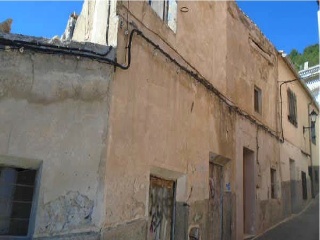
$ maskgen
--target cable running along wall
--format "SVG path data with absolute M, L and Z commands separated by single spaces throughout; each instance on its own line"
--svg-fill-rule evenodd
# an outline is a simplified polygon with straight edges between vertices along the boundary
M 61 54 L 87 58 L 112 65 L 121 69 L 126 70 L 130 68 L 131 62 L 131 50 L 133 38 L 134 35 L 140 36 L 141 38 L 158 50 L 167 58 L 182 70 L 193 78 L 207 89 L 215 95 L 223 102 L 232 110 L 240 116 L 244 117 L 259 128 L 264 130 L 279 141 L 281 142 L 283 141 L 275 132 L 265 125 L 260 123 L 254 118 L 247 113 L 236 106 L 230 103 L 228 99 L 213 86 L 209 81 L 202 77 L 197 73 L 193 71 L 182 65 L 169 54 L 158 45 L 149 38 L 141 31 L 137 29 L 133 29 L 130 34 L 127 48 L 127 52 L 128 60 L 127 65 L 123 65 L 111 59 L 107 58 L 108 55 L 112 49 L 112 46 L 106 53 L 100 53 L 84 49 L 77 48 L 73 48 L 62 46 L 58 46 L 44 43 L 36 42 L 32 42 L 20 40 L 13 40 L 0 37 L 0 46 L 11 46 L 14 48 L 19 49 L 23 48 L 32 50 L 38 52 L 49 54 Z

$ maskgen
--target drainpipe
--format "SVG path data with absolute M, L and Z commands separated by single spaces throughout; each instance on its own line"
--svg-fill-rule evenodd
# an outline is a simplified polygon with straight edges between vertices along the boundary
M 309 103 L 308 104 L 308 122 L 309 130 L 308 128 L 309 136 L 309 144 L 310 152 L 311 168 L 311 190 L 312 198 L 315 198 L 314 189 L 314 175 L 313 164 L 312 149 L 311 132 L 311 123 L 309 114 L 310 112 L 310 105 L 313 103 L 311 102 Z

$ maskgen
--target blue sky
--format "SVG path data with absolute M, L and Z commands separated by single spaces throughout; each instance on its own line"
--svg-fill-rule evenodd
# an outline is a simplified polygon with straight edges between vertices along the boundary
M 56 35 L 62 36 L 64 31 L 70 14 L 74 11 L 79 14 L 81 12 L 83 1 L 14 1 L 0 1 L 0 22 L 8 18 L 12 18 L 13 20 L 11 33 L 17 33 L 26 35 L 51 38 Z
M 237 1 L 240 7 L 260 28 L 271 42 L 275 45 L 278 50 L 284 50 L 288 53 L 295 47 L 300 53 L 307 45 L 318 43 L 317 10 L 317 6 L 316 1 L 286 1 L 282 2 L 278 1 L 270 1 L 266 2 L 258 1 Z M 81 10 L 83 1 L 48 1 L 44 2 L 38 1 L 0 1 L 0 22 L 10 17 L 14 20 L 12 27 L 12 32 L 17 33 L 34 36 L 41 36 L 50 38 L 56 35 L 62 35 L 66 25 L 68 17 L 73 11 L 79 14 Z
M 318 43 L 319 42 L 317 14 L 318 7 L 316 1 L 260 1 L 258 2 L 238 1 L 239 6 L 257 25 L 271 42 L 275 45 L 278 50 L 283 50 L 288 53 L 294 48 L 301 52 L 302 52 L 305 47 L 309 45 Z

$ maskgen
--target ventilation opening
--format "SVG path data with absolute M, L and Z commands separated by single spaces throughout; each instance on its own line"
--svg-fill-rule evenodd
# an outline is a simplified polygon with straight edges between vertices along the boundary
M 36 170 L 18 168 L 4 167 L 0 167 L 0 236 L 6 235 L 15 236 L 24 236 L 28 235 L 29 222 L 32 205 L 36 174 Z

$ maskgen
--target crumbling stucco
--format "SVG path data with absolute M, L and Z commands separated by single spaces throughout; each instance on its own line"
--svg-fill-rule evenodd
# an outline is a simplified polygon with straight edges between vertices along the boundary
M 16 49 L 5 46 L 6 51 L 0 50 L 0 153 L 4 159 L 8 156 L 19 157 L 32 161 L 41 162 L 41 167 L 37 167 L 39 174 L 38 193 L 35 204 L 33 238 L 48 238 L 66 234 L 91 232 L 95 237 L 99 232 L 105 219 L 105 176 L 106 146 L 108 127 L 110 85 L 114 70 L 112 66 L 82 57 L 40 53 L 21 48 Z M 85 43 L 68 43 L 73 47 L 94 51 L 110 52 L 111 60 L 114 53 L 111 48 Z M 11 40 L 18 39 L 31 42 L 37 42 L 49 44 L 47 40 L 26 38 L 20 35 L 1 35 Z M 61 42 L 59 46 L 66 45 Z
M 13 52 L 5 52 L 0 55 L 0 73 L 0 98 L 7 97 L 24 98 L 30 102 L 46 104 L 54 102 L 62 101 L 66 99 L 77 99 L 85 101 L 98 101 L 104 99 L 108 93 L 109 81 L 106 80 L 111 77 L 112 69 L 102 65 L 97 68 L 97 63 L 90 60 L 77 60 L 62 56 L 35 55 L 31 53 L 26 53 L 22 54 L 16 51 Z M 91 78 L 92 75 L 97 77 Z
M 90 225 L 92 224 L 92 214 L 94 206 L 94 201 L 89 199 L 88 197 L 77 192 L 69 191 L 65 196 L 61 196 L 53 201 L 47 202 L 41 210 L 39 225 L 39 233 L 43 233 L 50 234 L 59 232 L 64 231 L 68 231 Z

